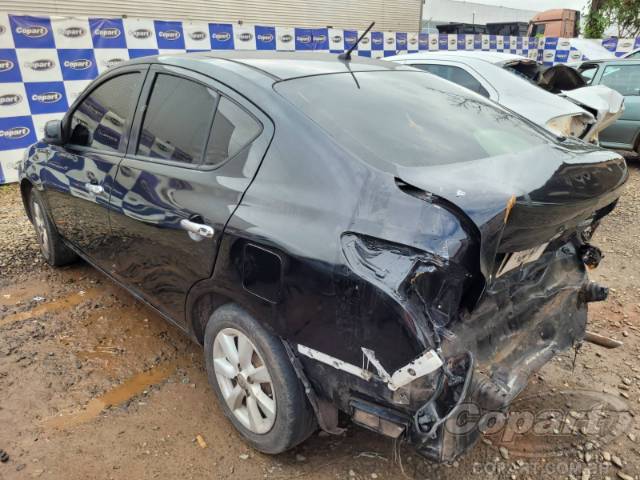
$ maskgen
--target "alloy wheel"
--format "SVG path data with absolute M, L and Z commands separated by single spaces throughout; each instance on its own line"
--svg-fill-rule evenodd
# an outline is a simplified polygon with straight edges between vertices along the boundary
M 222 395 L 235 418 L 246 428 L 255 434 L 265 434 L 273 427 L 276 416 L 276 402 L 272 379 L 265 363 L 256 347 L 246 335 L 234 328 L 225 328 L 216 335 L 213 347 L 213 361 L 216 379 Z

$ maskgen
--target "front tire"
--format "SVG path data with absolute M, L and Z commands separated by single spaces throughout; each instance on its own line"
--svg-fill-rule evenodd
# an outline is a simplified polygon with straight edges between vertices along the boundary
M 209 381 L 227 417 L 248 443 L 263 453 L 276 454 L 286 451 L 305 440 L 316 428 L 315 416 L 280 340 L 267 331 L 245 311 L 232 303 L 217 309 L 207 324 L 204 341 L 205 359 Z
M 34 188 L 30 191 L 29 198 L 29 203 L 32 222 L 34 226 L 41 253 L 45 260 L 52 266 L 63 266 L 72 263 L 77 260 L 77 255 L 66 246 L 51 221 L 45 209 L 45 204 L 39 191 Z

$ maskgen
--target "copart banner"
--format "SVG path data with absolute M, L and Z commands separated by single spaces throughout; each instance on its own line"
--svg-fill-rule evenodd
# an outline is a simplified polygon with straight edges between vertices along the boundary
M 15 166 L 23 154 L 25 148 L 42 136 L 45 122 L 60 118 L 90 81 L 106 70 L 126 60 L 143 56 L 171 53 L 214 50 L 260 50 L 309 51 L 339 53 L 351 47 L 361 32 L 350 30 L 178 21 L 126 18 L 79 18 L 15 15 L 0 12 L 0 184 L 16 181 L 17 173 Z M 433 35 L 411 32 L 391 32 L 371 31 L 358 46 L 357 55 L 378 58 L 403 53 L 425 50 L 477 50 L 507 52 L 527 56 L 549 64 L 583 59 L 583 53 L 572 46 L 571 39 L 510 37 L 487 35 Z M 640 40 L 606 40 L 603 45 L 611 51 L 622 52 L 640 47 Z

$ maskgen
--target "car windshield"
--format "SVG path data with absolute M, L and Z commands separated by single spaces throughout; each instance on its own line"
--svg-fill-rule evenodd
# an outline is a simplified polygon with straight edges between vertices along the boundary
M 488 100 L 452 83 L 426 73 L 409 71 L 376 71 L 312 76 L 283 81 L 276 84 L 276 91 L 293 103 L 337 140 L 343 147 L 364 160 L 397 164 L 408 167 L 445 164 L 525 151 L 553 141 L 553 136 Z

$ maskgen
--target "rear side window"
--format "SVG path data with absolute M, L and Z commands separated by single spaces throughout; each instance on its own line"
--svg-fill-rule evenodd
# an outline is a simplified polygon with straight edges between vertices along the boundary
M 121 75 L 107 80 L 92 91 L 79 105 L 72 115 L 70 123 L 70 134 L 69 143 L 73 145 L 94 148 L 101 150 L 115 152 L 123 152 L 125 147 L 126 126 L 130 125 L 134 109 L 137 102 L 142 80 L 142 75 L 139 71 Z
M 262 129 L 262 125 L 251 115 L 241 107 L 232 101 L 224 97 L 221 97 L 214 120 L 213 127 L 209 141 L 205 163 L 209 165 L 217 165 L 234 156 L 253 141 L 260 133 Z
M 517 154 L 554 141 L 554 137 L 548 132 L 510 113 L 494 103 L 433 75 L 425 75 L 419 71 L 397 71 L 358 72 L 304 77 L 278 82 L 274 87 L 277 92 L 291 102 L 336 140 L 345 149 L 366 161 L 387 166 L 417 167 L 457 163 L 506 154 Z
M 602 75 L 601 84 L 605 85 L 617 91 L 624 96 L 636 96 L 640 95 L 640 65 L 613 65 L 606 67 Z
M 136 153 L 145 156 L 193 164 L 201 164 L 217 101 L 217 94 L 201 84 L 174 75 L 157 74 L 145 113 Z
M 486 89 L 470 74 L 462 68 L 448 65 L 426 64 L 416 64 L 411 66 L 422 69 L 440 77 L 462 86 L 488 98 L 490 96 Z

